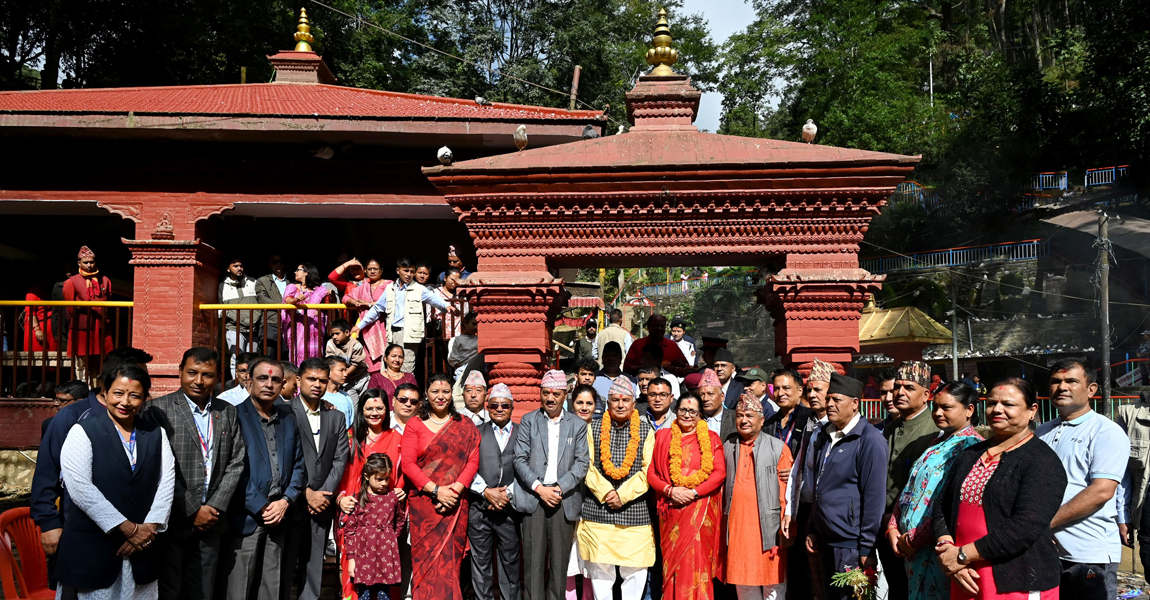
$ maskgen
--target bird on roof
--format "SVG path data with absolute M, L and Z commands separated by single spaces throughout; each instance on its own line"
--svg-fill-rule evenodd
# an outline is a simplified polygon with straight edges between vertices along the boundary
M 476 104 L 483 106 L 490 106 L 493 104 L 482 96 L 476 96 L 475 99 Z
M 591 124 L 587 124 L 584 129 L 582 133 L 582 139 L 593 139 L 598 138 L 601 136 Z
M 525 125 L 519 125 L 512 136 L 519 151 L 523 151 L 528 145 L 528 137 Z
M 625 126 L 621 124 L 620 126 L 619 124 L 618 130 L 616 135 L 620 135 L 624 133 L 625 133 Z
M 814 124 L 813 119 L 807 119 L 806 123 L 802 128 L 802 141 L 808 143 L 813 143 L 817 133 L 817 126 Z
M 445 166 L 450 166 L 453 161 L 453 152 L 446 146 L 442 146 L 437 152 L 437 157 L 440 163 Z

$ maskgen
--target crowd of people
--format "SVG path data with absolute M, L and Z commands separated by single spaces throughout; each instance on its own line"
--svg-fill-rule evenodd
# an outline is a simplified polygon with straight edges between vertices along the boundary
M 78 381 L 59 386 L 63 407 L 45 426 L 33 487 L 32 509 L 60 598 L 319 598 L 326 557 L 339 561 L 341 598 L 612 599 L 842 599 L 855 597 L 851 571 L 895 599 L 1115 598 L 1121 548 L 1145 531 L 1150 407 L 1123 409 L 1117 423 L 1091 410 L 1095 371 L 1083 358 L 1056 361 L 1043 384 L 1059 416 L 1038 425 L 1038 399 L 1033 381 L 1008 377 L 981 393 L 978 382 L 941 382 L 926 363 L 908 360 L 865 383 L 816 358 L 805 375 L 793 369 L 742 368 L 719 340 L 689 338 L 683 320 L 651 315 L 643 338 L 633 339 L 615 310 L 602 330 L 591 320 L 569 369 L 543 373 L 537 398 L 515 398 L 504 383 L 491 383 L 476 343 L 476 319 L 450 300 L 463 269 L 453 264 L 438 289 L 422 285 L 432 274 L 401 258 L 395 282 L 382 279 L 380 262 L 347 260 L 322 283 L 314 266 L 303 262 L 290 283 L 274 256 L 270 276 L 247 281 L 240 261 L 231 261 L 219 294 L 223 303 L 246 303 L 253 297 L 293 305 L 322 303 L 338 292 L 355 314 L 353 322 L 302 306 L 259 324 L 277 329 L 287 360 L 250 350 L 253 325 L 237 316 L 227 331 L 231 361 L 211 348 L 189 348 L 179 364 L 180 390 L 153 398 L 146 353 L 129 347 L 108 351 L 93 389 Z M 453 328 L 448 371 L 415 378 L 419 348 L 433 327 Z M 875 389 L 888 414 L 872 424 L 860 410 Z M 514 423 L 516 400 L 540 403 Z

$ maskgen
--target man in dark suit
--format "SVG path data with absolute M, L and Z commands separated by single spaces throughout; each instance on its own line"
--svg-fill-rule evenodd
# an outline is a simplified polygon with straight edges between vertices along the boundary
M 558 600 L 564 597 L 567 570 L 573 542 L 575 525 L 580 517 L 583 503 L 582 484 L 588 470 L 590 458 L 585 421 L 563 409 L 567 393 L 565 374 L 557 369 L 545 373 L 541 386 L 541 409 L 527 414 L 521 420 L 516 437 L 514 465 L 518 492 L 513 499 L 516 510 L 526 514 L 522 524 L 523 550 L 526 560 L 524 574 L 527 600 L 545 600 Z M 547 582 L 544 575 L 550 565 L 551 581 Z
M 715 371 L 709 368 L 704 370 L 702 379 L 699 386 L 698 391 L 701 402 L 702 413 L 701 418 L 705 420 L 709 430 L 717 432 L 722 440 L 726 440 L 728 436 L 736 432 L 735 415 L 735 409 L 724 407 L 722 392 L 722 386 Z M 763 409 L 769 411 L 768 407 Z
M 185 351 L 180 366 L 180 391 L 151 400 L 142 416 L 160 425 L 166 432 L 175 457 L 176 485 L 167 529 L 160 539 L 162 557 L 159 584 L 161 596 L 167 598 L 208 600 L 213 597 L 216 568 L 221 547 L 221 536 L 227 528 L 220 515 L 227 511 L 244 468 L 245 447 L 242 436 L 237 436 L 239 426 L 235 407 L 212 397 L 220 355 L 210 348 L 196 347 Z
M 284 268 L 284 261 L 280 255 L 276 254 L 269 257 L 268 266 L 270 273 L 257 279 L 255 287 L 256 297 L 256 302 L 260 304 L 283 304 L 283 293 L 289 283 Z M 269 356 L 277 356 L 277 352 L 279 340 L 279 310 L 265 310 L 263 315 L 256 315 L 261 320 L 253 346 L 258 351 Z
M 733 410 L 741 397 L 745 386 L 738 378 L 734 376 L 738 369 L 733 354 L 726 348 L 720 348 L 715 353 L 714 365 L 710 366 L 714 369 L 723 390 L 724 404 L 725 408 Z
M 472 500 L 470 505 L 467 528 L 471 549 L 471 580 L 475 595 L 479 599 L 492 598 L 492 569 L 496 550 L 499 557 L 499 583 L 500 597 L 508 599 L 520 599 L 520 555 L 519 514 L 514 511 L 511 502 L 516 493 L 514 466 L 515 448 L 514 439 L 515 427 L 511 420 L 513 400 L 509 387 L 501 383 L 493 386 L 487 400 L 487 411 L 490 420 L 479 426 L 481 434 L 478 472 L 470 488 Z
M 228 600 L 280 600 L 281 564 L 288 528 L 285 517 L 289 508 L 302 494 L 306 481 L 302 447 L 294 414 L 290 406 L 278 402 L 283 383 L 283 367 L 277 360 L 257 359 L 251 366 L 250 398 L 237 407 L 237 416 L 246 451 L 244 471 L 239 480 L 236 493 L 228 512 L 232 536 L 228 550 L 222 553 L 220 566 Z
M 317 356 L 303 361 L 300 366 L 299 395 L 291 400 L 291 405 L 299 431 L 306 474 L 306 485 L 301 499 L 292 506 L 291 523 L 282 591 L 284 597 L 288 596 L 293 577 L 299 588 L 301 600 L 315 600 L 319 597 L 326 544 L 337 506 L 332 501 L 342 478 L 349 454 L 349 445 L 345 415 L 322 399 L 328 388 L 329 369 L 327 361 Z

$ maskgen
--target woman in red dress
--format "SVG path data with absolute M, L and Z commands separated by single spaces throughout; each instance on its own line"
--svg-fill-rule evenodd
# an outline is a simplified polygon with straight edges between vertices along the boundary
M 1037 413 L 1038 405 L 1034 390 L 1026 380 L 1009 378 L 993 386 L 986 403 L 986 414 L 993 436 L 985 441 L 968 447 L 956 459 L 952 476 L 935 505 L 931 523 L 937 540 L 935 552 L 944 573 L 951 578 L 951 598 L 957 600 L 1058 600 L 1061 568 L 1049 525 L 1060 508 L 1067 479 L 1062 463 L 1050 447 L 1034 437 L 1028 425 Z
M 674 422 L 656 433 L 654 458 L 648 472 L 648 482 L 656 497 L 663 563 L 663 596 L 669 600 L 711 600 L 714 596 L 712 580 L 718 566 L 719 526 L 722 512 L 719 491 L 725 481 L 725 462 L 722 443 L 717 433 L 708 430 L 705 422 L 700 419 L 700 404 L 697 397 L 687 394 L 677 402 Z
M 438 372 L 429 378 L 426 397 L 419 410 L 418 419 L 409 420 L 404 432 L 401 453 L 401 465 L 404 476 L 410 484 L 409 505 L 412 564 L 412 600 L 461 600 L 460 568 L 467 542 L 467 524 L 468 504 L 466 492 L 478 470 L 480 432 L 469 419 L 462 419 L 452 400 L 452 386 L 450 377 Z
M 344 598 L 355 597 L 355 585 L 349 581 L 347 559 L 342 550 L 346 515 L 350 515 L 355 509 L 363 479 L 361 474 L 367 458 L 376 453 L 386 454 L 391 460 L 393 465 L 390 484 L 401 503 L 397 510 L 405 511 L 403 480 L 398 468 L 400 461 L 400 435 L 390 427 L 390 419 L 387 396 L 380 390 L 370 388 L 360 401 L 353 426 L 348 432 L 351 442 L 350 460 L 345 470 L 338 492 L 338 501 L 341 512 L 340 524 L 335 533 L 336 542 L 341 551 L 341 580 Z
M 26 306 L 21 314 L 21 325 L 24 332 L 22 350 L 36 352 L 47 350 L 54 353 L 57 349 L 57 343 L 52 321 L 54 307 L 42 306 Z M 51 298 L 39 286 L 35 286 L 26 293 L 25 300 L 29 302 L 39 302 Z
M 77 307 L 67 310 L 68 326 L 68 353 L 75 361 L 76 379 L 86 382 L 89 371 L 89 357 L 93 355 L 105 355 L 113 349 L 112 337 L 105 331 L 104 323 L 105 319 L 104 309 L 97 307 Z M 108 301 L 111 297 L 111 284 L 108 277 L 100 276 L 94 252 L 85 246 L 80 249 L 78 256 L 79 273 L 66 280 L 63 289 L 65 301 Z

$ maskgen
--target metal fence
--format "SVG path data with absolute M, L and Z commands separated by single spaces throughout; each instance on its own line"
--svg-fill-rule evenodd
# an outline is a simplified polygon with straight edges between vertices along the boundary
M 93 302 L 70 301 L 0 301 L 0 331 L 2 335 L 0 358 L 0 398 L 55 398 L 55 387 L 66 381 L 81 380 L 90 383 L 95 381 L 103 367 L 107 353 L 118 347 L 132 345 L 132 301 Z
M 876 399 L 861 399 L 860 412 L 863 417 L 869 420 L 881 420 L 885 418 L 886 413 L 881 401 Z M 1040 424 L 1058 417 L 1057 410 L 1050 402 L 1048 397 L 1039 397 L 1039 410 L 1035 423 Z M 1119 407 L 1135 403 L 1140 396 L 1111 396 L 1111 411 L 1106 416 L 1112 420 L 1116 417 Z M 977 401 L 975 413 L 981 424 L 986 424 L 985 411 L 985 398 Z M 1102 397 L 1092 397 L 1091 402 L 1091 408 L 1097 412 L 1102 413 Z
M 873 273 L 884 273 L 948 267 L 993 260 L 1013 261 L 1038 259 L 1049 256 L 1049 242 L 1038 240 L 1022 241 L 988 245 L 945 249 L 911 254 L 879 257 L 860 261 L 860 266 Z
M 691 293 L 729 279 L 734 276 L 728 276 L 712 277 L 705 275 L 704 277 L 692 278 L 675 282 L 671 281 L 663 284 L 644 286 L 642 292 L 644 296 L 661 296 Z
M 1052 172 L 1040 173 L 1033 176 L 1030 183 L 1030 189 L 1037 190 L 1068 190 L 1068 174 L 1065 170 L 1059 172 Z
M 1128 165 L 1115 166 L 1099 168 L 1087 169 L 1085 176 L 1085 187 L 1088 191 L 1090 187 L 1113 185 L 1125 177 L 1127 173 Z

